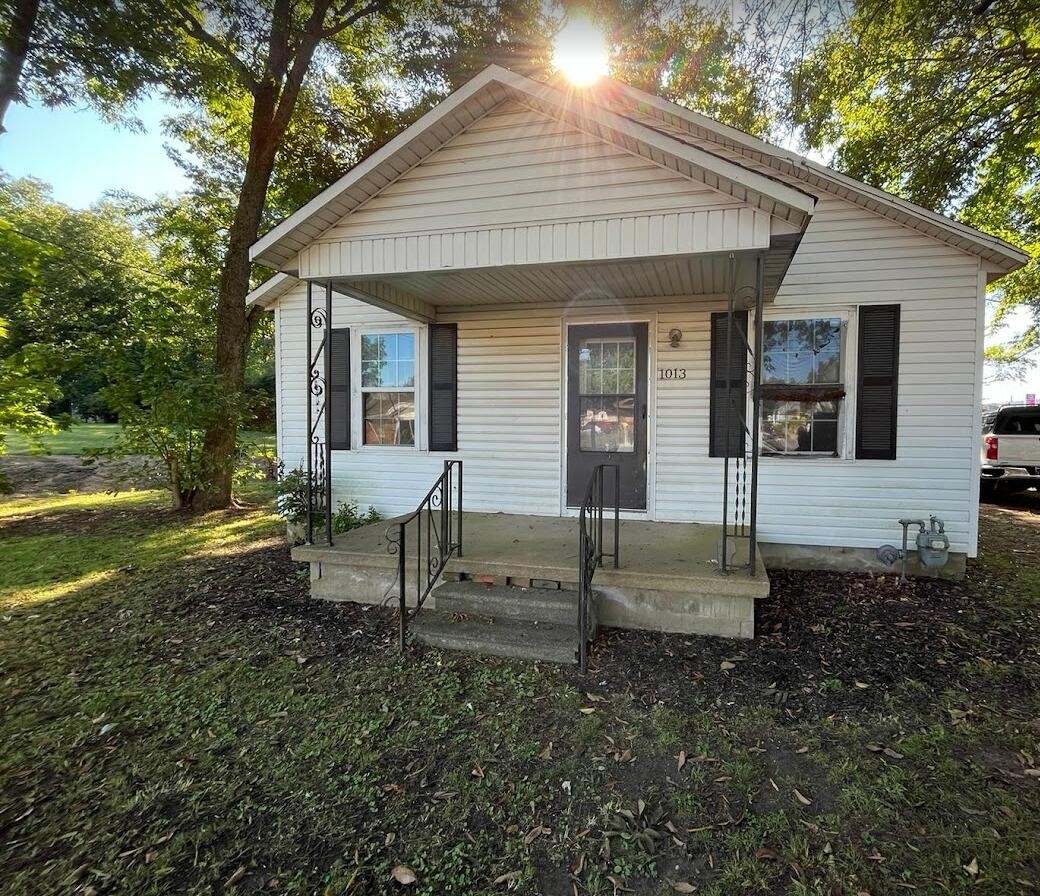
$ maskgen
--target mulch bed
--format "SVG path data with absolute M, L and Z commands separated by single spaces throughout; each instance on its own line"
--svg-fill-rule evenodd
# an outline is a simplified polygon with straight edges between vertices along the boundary
M 195 602 L 204 601 L 209 610 L 227 616 L 220 624 L 240 627 L 255 634 L 260 642 L 268 637 L 272 622 L 282 627 L 298 629 L 301 633 L 300 655 L 310 661 L 322 658 L 351 661 L 396 649 L 397 625 L 395 615 L 387 609 L 348 602 L 336 602 L 310 598 L 306 564 L 293 563 L 283 542 L 271 541 L 251 551 L 193 564 L 178 592 L 192 594 Z
M 1040 664 L 1040 651 L 1035 642 L 1020 637 L 1023 614 L 988 605 L 965 584 L 919 579 L 900 584 L 897 577 L 815 572 L 773 571 L 771 597 L 758 603 L 755 641 L 610 630 L 597 640 L 589 676 L 610 690 L 629 690 L 643 701 L 692 708 L 706 703 L 744 705 L 767 702 L 781 707 L 780 717 L 792 720 L 871 709 L 911 680 L 925 687 L 902 692 L 925 704 L 947 689 L 969 689 L 973 675 L 964 666 L 980 662 L 1007 670 L 999 685 L 1011 699 L 1031 686 L 1022 664 Z

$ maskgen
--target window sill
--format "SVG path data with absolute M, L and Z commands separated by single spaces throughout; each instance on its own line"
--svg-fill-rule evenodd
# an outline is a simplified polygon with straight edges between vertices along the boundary
M 811 453 L 807 452 L 794 454 L 789 454 L 765 452 L 761 452 L 759 456 L 761 458 L 801 461 L 812 460 L 818 461 L 823 460 L 837 461 L 846 459 L 842 455 L 835 453 Z

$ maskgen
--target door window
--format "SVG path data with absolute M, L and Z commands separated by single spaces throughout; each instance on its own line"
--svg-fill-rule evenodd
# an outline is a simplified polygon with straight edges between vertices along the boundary
M 581 339 L 579 346 L 578 364 L 579 370 L 579 447 L 581 451 L 635 453 L 636 341 L 631 337 Z

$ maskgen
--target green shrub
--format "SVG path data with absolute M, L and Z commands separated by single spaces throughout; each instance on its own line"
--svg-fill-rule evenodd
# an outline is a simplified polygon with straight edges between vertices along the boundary
M 360 511 L 358 503 L 352 499 L 340 503 L 333 517 L 333 532 L 338 533 L 346 532 L 364 525 L 380 521 L 382 517 L 371 505 L 363 515 Z

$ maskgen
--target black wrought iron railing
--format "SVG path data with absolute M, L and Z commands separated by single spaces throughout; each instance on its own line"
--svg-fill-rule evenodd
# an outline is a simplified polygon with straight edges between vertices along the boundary
M 723 574 L 745 569 L 751 576 L 756 575 L 757 525 L 763 335 L 764 259 L 760 254 L 756 259 L 754 284 L 738 286 L 736 260 L 730 252 L 727 273 L 728 290 L 725 370 L 732 371 L 735 356 L 746 369 L 747 388 L 736 391 L 731 378 L 727 380 L 725 431 L 724 436 L 722 529 L 719 545 L 718 570 Z M 753 342 L 735 323 L 736 312 L 754 310 Z
M 445 460 L 443 472 L 413 513 L 391 523 L 386 532 L 388 553 L 397 557 L 398 565 L 397 578 L 399 602 L 399 640 L 401 652 L 405 649 L 408 623 L 419 611 L 450 558 L 462 555 L 463 512 L 462 508 L 463 472 L 461 461 Z M 414 550 L 414 570 L 409 555 L 409 549 Z M 414 595 L 414 606 L 408 607 L 409 595 Z
M 307 420 L 307 453 L 306 458 L 307 544 L 314 544 L 316 523 L 323 527 L 325 544 L 332 545 L 332 510 L 331 439 L 330 418 L 327 404 L 331 359 L 329 348 L 329 335 L 332 324 L 332 294 L 331 281 L 324 285 L 324 305 L 315 305 L 314 290 L 319 284 L 308 281 L 306 311 L 307 316 L 306 347 L 308 361 L 306 406 Z M 315 348 L 315 334 L 320 337 Z
M 603 558 L 612 558 L 614 569 L 618 568 L 619 553 L 620 470 L 618 464 L 600 464 L 595 467 L 590 477 L 579 513 L 578 623 L 578 661 L 582 674 L 587 670 L 589 638 L 589 608 L 592 597 L 592 582 L 596 569 L 603 566 Z M 604 521 L 605 507 L 604 490 L 605 472 L 608 468 L 613 470 L 614 490 L 613 515 L 613 551 L 608 553 L 604 549 Z

